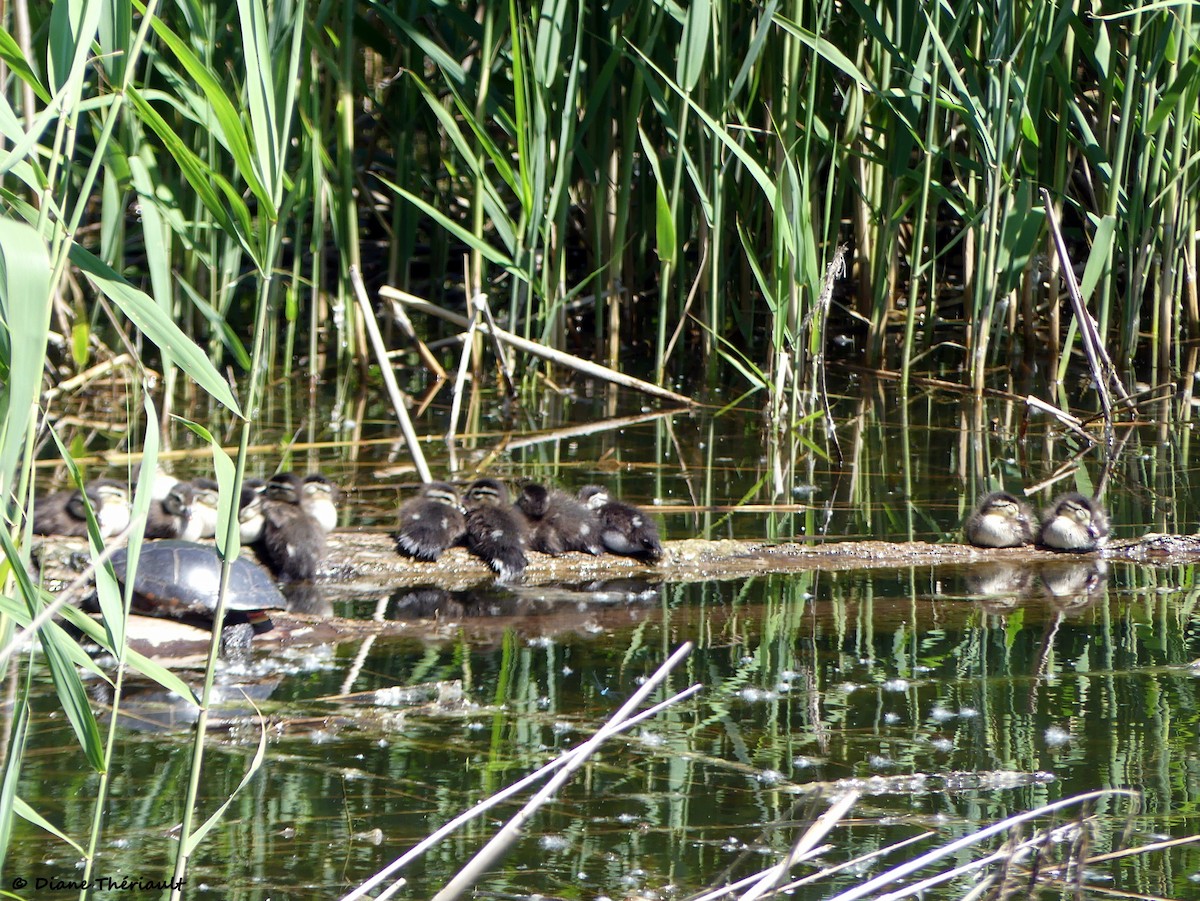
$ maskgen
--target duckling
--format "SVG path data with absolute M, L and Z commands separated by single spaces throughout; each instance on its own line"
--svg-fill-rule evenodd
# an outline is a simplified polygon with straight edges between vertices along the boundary
M 86 485 L 86 502 L 82 491 L 69 489 L 46 496 L 36 502 L 32 528 L 34 534 L 82 537 L 87 535 L 87 502 L 91 504 L 102 538 L 109 538 L 124 532 L 129 526 L 131 513 L 128 488 L 122 483 L 109 479 L 96 479 Z
M 1029 507 L 1013 495 L 1002 491 L 994 491 L 982 497 L 964 525 L 964 534 L 967 542 L 977 547 L 994 548 L 1018 547 L 1032 542 L 1033 536 L 1031 521 L 1032 516 Z
M 1071 491 L 1055 499 L 1044 514 L 1037 541 L 1040 546 L 1056 551 L 1087 552 L 1096 550 L 1106 543 L 1109 533 L 1109 519 L 1099 501 Z
M 337 501 L 340 493 L 336 485 L 325 476 L 319 473 L 306 475 L 301 486 L 299 500 L 301 507 L 316 520 L 327 534 L 336 528 L 338 521 Z
M 151 496 L 153 501 L 160 502 L 166 499 L 170 491 L 180 480 L 164 470 L 160 464 L 155 469 L 151 484 Z M 139 463 L 134 469 L 133 476 L 133 483 L 137 484 L 140 479 L 143 464 Z
M 399 526 L 395 536 L 398 552 L 423 560 L 436 561 L 447 548 L 459 543 L 465 533 L 466 522 L 457 491 L 450 484 L 443 482 L 432 482 L 425 485 L 417 495 L 402 503 L 398 510 Z
M 468 549 L 487 563 L 497 574 L 500 582 L 521 576 L 527 565 L 525 553 L 525 524 L 521 516 L 510 503 L 508 489 L 498 480 L 487 478 L 473 482 L 465 496 L 465 536 Z
M 243 480 L 239 501 L 239 536 L 241 545 L 251 545 L 257 543 L 262 537 L 265 525 L 264 498 L 266 482 L 258 478 L 249 478 Z
M 176 480 L 161 499 L 153 496 L 148 511 L 144 537 L 148 539 L 182 539 L 194 541 L 199 539 L 199 534 L 190 534 L 188 530 L 191 520 L 191 506 L 194 495 L 192 487 L 187 483 Z
M 219 487 L 215 480 L 201 477 L 192 479 L 191 483 L 192 495 L 189 508 L 189 520 L 186 531 L 187 540 L 196 540 L 215 537 L 217 531 L 219 503 Z M 176 491 L 178 486 L 171 490 Z
M 655 561 L 661 558 L 663 550 L 656 526 L 641 510 L 632 505 L 610 498 L 606 488 L 590 484 L 579 491 L 579 500 L 595 512 L 601 526 L 601 538 L 606 549 L 612 553 Z
M 580 551 L 595 555 L 603 554 L 604 546 L 601 538 L 599 522 L 594 512 L 578 500 L 563 492 L 535 483 L 524 485 L 515 505 L 525 516 L 530 528 L 529 545 L 533 550 L 556 556 L 569 551 Z
M 326 551 L 326 531 L 317 518 L 306 512 L 301 503 L 304 482 L 294 473 L 279 473 L 271 477 L 266 484 L 263 503 L 264 524 L 261 545 L 265 562 L 281 578 L 287 580 L 311 580 L 316 576 Z

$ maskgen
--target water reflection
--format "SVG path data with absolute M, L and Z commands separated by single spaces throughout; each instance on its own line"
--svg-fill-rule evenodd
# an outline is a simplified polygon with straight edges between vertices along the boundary
M 507 587 L 498 585 L 453 591 L 434 586 L 401 589 L 388 601 L 386 617 L 393 620 L 495 617 L 524 618 L 543 617 L 571 612 L 592 613 L 607 607 L 651 606 L 658 603 L 661 588 L 635 578 L 589 583 L 577 586 L 553 585 L 530 587 Z
M 275 684 L 251 674 L 271 736 L 265 767 L 195 858 L 194 877 L 234 899 L 332 897 L 365 878 L 456 813 L 585 739 L 686 638 L 697 646 L 666 690 L 703 682 L 703 694 L 611 742 L 534 822 L 531 831 L 479 888 L 490 893 L 628 897 L 633 891 L 690 893 L 765 866 L 794 842 L 797 794 L 814 792 L 823 799 L 850 785 L 869 793 L 855 809 L 855 828 L 835 832 L 828 860 L 848 859 L 929 827 L 941 843 L 1009 813 L 1101 785 L 1140 785 L 1146 791 L 1135 831 L 1179 835 L 1199 831 L 1200 780 L 1191 751 L 1200 741 L 1200 684 L 1188 665 L 1200 652 L 1189 573 L 1062 558 L 1031 569 L 960 567 L 803 574 L 681 585 L 612 584 L 481 592 L 406 591 L 360 603 L 398 622 L 445 619 L 446 632 L 342 642 L 320 666 L 288 669 Z M 132 697 L 114 772 L 113 827 L 102 856 L 111 872 L 166 868 L 175 846 L 161 835 L 177 814 L 178 782 L 189 752 L 186 732 L 168 731 L 187 717 L 154 709 L 161 699 Z M 26 785 L 54 784 L 63 822 L 84 819 L 95 777 L 80 772 L 58 721 L 44 717 L 34 724 L 23 777 Z M 242 702 L 232 701 L 204 773 L 208 810 L 235 788 L 258 739 L 258 720 Z M 1184 846 L 1131 864 L 1107 864 L 1104 873 L 1118 889 L 1185 898 L 1200 852 Z M 493 822 L 478 822 L 407 872 L 409 897 L 429 897 L 492 832 Z M 71 871 L 74 858 L 52 839 L 21 822 L 9 866 Z M 848 873 L 792 897 L 820 898 L 863 877 Z M 1104 820 L 1094 839 L 1099 852 L 1120 841 Z M 985 606 L 986 597 L 1012 599 L 1004 609 Z M 963 885 L 927 895 L 959 898 Z M 54 709 L 47 685 L 37 709 Z
M 1000 560 L 981 562 L 968 567 L 964 576 L 968 596 L 977 598 L 982 608 L 992 613 L 1008 612 L 1028 600 L 1048 601 L 1059 610 L 1080 609 L 1095 601 L 1102 595 L 1108 580 L 1108 565 L 1101 557 L 1073 557 L 1048 560 L 1013 562 Z

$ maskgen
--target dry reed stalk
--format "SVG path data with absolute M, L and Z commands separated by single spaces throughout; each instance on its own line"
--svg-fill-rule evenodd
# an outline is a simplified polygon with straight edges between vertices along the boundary
M 565 767 L 582 754 L 586 757 L 592 750 L 587 750 L 588 742 L 564 753 L 549 763 L 496 793 L 449 821 L 352 891 L 342 897 L 339 901 L 359 901 L 371 890 L 464 824 L 474 819 L 558 769 Z M 592 741 L 602 736 L 606 738 L 625 731 L 656 715 L 663 710 L 697 693 L 703 686 L 696 684 L 620 722 L 618 718 L 630 705 L 629 701 L 594 735 Z M 650 678 L 656 684 L 665 677 L 674 663 L 690 650 L 691 644 L 686 642 Z M 639 697 L 645 697 L 639 689 Z M 394 885 L 388 892 L 396 890 Z
M 683 395 L 566 353 L 549 348 L 497 328 L 494 333 L 498 340 L 518 350 L 597 378 L 637 390 L 647 394 L 691 406 L 697 402 Z M 388 286 L 380 288 L 381 295 L 404 303 L 408 306 L 463 327 L 468 327 L 468 320 L 415 296 Z
M 402 392 L 397 384 L 377 322 L 357 266 L 351 265 L 349 269 L 350 279 L 361 310 L 363 319 L 393 407 L 418 473 L 424 483 L 432 482 L 432 476 L 420 446 L 420 440 L 409 416 Z

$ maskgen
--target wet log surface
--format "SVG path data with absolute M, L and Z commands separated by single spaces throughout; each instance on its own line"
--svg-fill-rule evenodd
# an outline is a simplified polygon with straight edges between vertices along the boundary
M 1156 565 L 1180 565 L 1200 562 L 1200 536 L 1148 535 L 1140 539 L 1113 542 L 1099 555 L 1061 554 L 1032 548 L 984 549 L 950 543 L 864 541 L 815 544 L 742 540 L 678 540 L 665 542 L 665 557 L 654 564 L 615 555 L 592 556 L 575 552 L 555 558 L 533 552 L 523 580 L 498 586 L 490 569 L 462 548 L 451 549 L 437 562 L 416 561 L 399 554 L 389 533 L 350 530 L 331 534 L 327 560 L 317 583 L 287 592 L 296 603 L 290 611 L 271 613 L 277 628 L 255 639 L 256 645 L 303 648 L 374 636 L 440 639 L 452 635 L 493 636 L 518 623 L 536 621 L 540 631 L 600 630 L 649 615 L 657 606 L 657 588 L 666 583 L 737 579 L 758 575 L 813 571 L 846 571 L 944 566 L 985 571 L 988 565 L 1034 570 L 1102 556 L 1106 561 Z M 180 657 L 207 645 L 208 631 L 168 621 L 139 616 L 136 647 L 155 656 Z M 87 547 L 77 539 L 46 539 L 37 551 L 44 585 L 53 592 L 77 577 Z M 371 619 L 349 619 L 332 616 L 333 601 L 374 597 L 389 610 Z
M 685 539 L 664 542 L 665 556 L 655 563 L 609 554 L 598 556 L 570 552 L 557 558 L 529 551 L 529 565 L 518 585 L 585 582 L 634 577 L 655 582 L 682 582 L 744 578 L 753 575 L 821 570 L 842 571 L 948 565 L 963 566 L 996 561 L 1019 564 L 1084 557 L 1032 548 L 986 549 L 952 543 L 861 541 L 829 542 L 818 544 L 729 539 Z M 494 574 L 484 563 L 461 548 L 451 548 L 436 562 L 418 561 L 399 554 L 388 533 L 354 530 L 333 532 L 319 582 L 374 591 L 432 585 L 455 591 L 494 582 Z M 1200 536 L 1152 534 L 1136 539 L 1112 542 L 1099 554 L 1109 561 L 1162 565 L 1200 563 Z M 76 576 L 87 545 L 79 539 L 52 538 L 43 540 L 37 553 L 45 583 L 53 591 Z

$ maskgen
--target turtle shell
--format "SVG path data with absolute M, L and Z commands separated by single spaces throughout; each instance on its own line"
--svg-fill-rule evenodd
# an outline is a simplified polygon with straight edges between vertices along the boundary
M 214 547 L 187 541 L 170 539 L 146 542 L 140 552 L 134 588 L 136 605 L 143 610 L 177 618 L 200 617 L 211 619 L 216 609 L 222 562 Z M 239 557 L 232 565 L 227 593 L 226 607 L 228 612 L 247 612 L 287 608 L 285 599 L 267 572 L 249 560 Z M 116 577 L 124 586 L 127 572 L 126 551 L 123 547 L 114 553 L 111 560 Z

